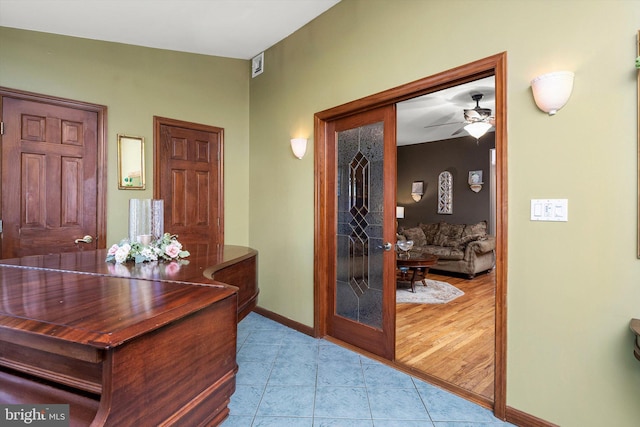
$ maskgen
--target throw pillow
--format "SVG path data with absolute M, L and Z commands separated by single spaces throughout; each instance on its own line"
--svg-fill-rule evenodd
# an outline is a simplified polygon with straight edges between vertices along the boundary
M 458 246 L 457 242 L 460 238 L 464 229 L 465 225 L 463 224 L 452 224 L 441 222 L 438 233 L 435 240 L 435 245 L 444 246 Z
M 486 234 L 487 232 L 487 221 L 481 221 L 479 222 L 474 224 L 470 224 L 466 225 L 462 234 L 462 237 L 467 237 L 465 236 L 471 235 Z
M 439 223 L 428 223 L 426 224 L 420 223 L 419 226 L 423 231 L 425 235 L 426 239 L 426 245 L 434 245 L 435 243 L 436 237 L 438 233 L 440 225 Z
M 402 231 L 407 240 L 413 240 L 414 244 L 414 247 L 419 246 L 426 246 L 426 237 L 421 227 L 415 227 L 413 228 L 409 228 Z

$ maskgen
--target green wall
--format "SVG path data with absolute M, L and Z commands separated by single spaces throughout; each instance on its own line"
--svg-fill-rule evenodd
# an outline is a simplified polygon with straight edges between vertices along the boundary
M 628 327 L 631 317 L 640 317 L 640 261 L 636 257 L 637 174 L 635 40 L 640 24 L 640 1 L 593 1 L 345 0 L 265 53 L 265 72 L 251 80 L 250 245 L 260 251 L 260 306 L 307 325 L 313 325 L 314 141 L 302 161 L 292 157 L 288 140 L 295 136 L 313 137 L 313 113 L 504 51 L 508 54 L 508 304 L 507 405 L 563 426 L 635 426 L 640 418 L 640 364 L 632 355 L 632 335 Z M 552 118 L 539 111 L 532 100 L 529 80 L 541 73 L 564 69 L 576 72 L 574 90 L 568 105 Z M 529 213 L 531 198 L 569 198 L 569 221 L 565 223 L 530 222 Z
M 313 280 L 314 184 L 313 139 L 303 160 L 293 158 L 288 141 L 293 136 L 313 137 L 313 113 L 504 51 L 508 53 L 508 242 L 508 336 L 507 405 L 563 426 L 634 426 L 640 418 L 640 363 L 633 358 L 629 319 L 640 316 L 640 261 L 636 257 L 636 156 L 635 41 L 640 21 L 640 1 L 575 1 L 343 0 L 339 4 L 265 53 L 265 72 L 251 80 L 247 61 L 187 54 L 0 28 L 0 85 L 106 105 L 108 109 L 108 244 L 126 235 L 128 198 L 152 196 L 152 115 L 209 124 L 225 128 L 225 237 L 228 244 L 247 244 L 260 250 L 260 306 L 309 326 L 313 325 Z M 115 137 L 118 132 L 146 137 L 148 190 L 141 192 L 117 190 Z M 535 75 L 561 68 L 576 71 L 575 87 L 568 105 L 552 118 L 536 109 L 528 83 Z M 533 198 L 569 198 L 569 223 L 529 222 L 529 201 Z
M 249 90 L 250 69 L 247 61 L 184 53 L 4 28 L 0 28 L 0 86 L 84 101 L 108 106 L 107 246 L 128 235 L 128 200 L 132 198 L 153 198 L 153 115 L 216 126 L 224 128 L 225 236 L 227 244 L 248 245 L 248 216 Z M 145 137 L 146 176 L 147 190 L 118 190 L 116 134 L 140 136 Z

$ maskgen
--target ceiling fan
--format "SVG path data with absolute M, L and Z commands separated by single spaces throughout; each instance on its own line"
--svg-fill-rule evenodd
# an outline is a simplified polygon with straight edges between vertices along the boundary
M 482 94 L 473 94 L 472 98 L 476 103 L 476 107 L 472 109 L 465 109 L 464 112 L 465 121 L 468 123 L 461 129 L 459 131 L 463 129 L 469 133 L 472 136 L 478 139 L 486 133 L 495 123 L 495 117 L 491 116 L 492 110 L 487 108 L 481 108 L 478 103 L 483 96 Z
M 491 116 L 492 110 L 488 108 L 481 108 L 479 105 L 479 101 L 483 98 L 483 94 L 478 93 L 471 96 L 472 100 L 476 102 L 476 107 L 472 109 L 464 109 L 464 117 L 466 122 L 471 123 L 482 121 L 483 122 L 492 122 L 496 118 Z
M 450 135 L 454 136 L 459 134 L 464 130 L 477 139 L 486 133 L 495 123 L 495 118 L 492 114 L 492 110 L 488 108 L 483 108 L 479 106 L 479 102 L 483 97 L 483 93 L 475 93 L 471 95 L 472 100 L 476 102 L 476 106 L 471 109 L 463 109 L 464 121 L 444 123 L 426 126 L 424 128 L 460 123 L 465 124 Z

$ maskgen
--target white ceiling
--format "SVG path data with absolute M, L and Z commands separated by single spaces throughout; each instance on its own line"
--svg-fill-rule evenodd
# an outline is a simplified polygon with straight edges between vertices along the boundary
M 464 109 L 473 109 L 477 104 L 472 100 L 471 95 L 479 93 L 484 95 L 479 104 L 481 108 L 490 108 L 495 116 L 495 78 L 491 76 L 405 101 L 397 104 L 397 145 L 405 145 L 436 141 L 469 136 L 467 132 L 460 129 L 465 125 L 464 118 Z M 491 128 L 488 132 L 494 132 L 496 128 Z
M 341 0 L 0 0 L 0 26 L 157 48 L 240 59 L 250 59 L 288 36 L 339 2 Z M 494 81 L 491 77 L 398 103 L 397 145 L 404 145 L 450 139 L 468 135 L 465 131 L 457 133 L 464 123 L 463 109 L 475 107 L 470 94 L 483 93 L 480 107 L 495 109 Z
M 157 48 L 241 59 L 249 59 L 279 42 L 339 2 L 341 0 L 0 0 L 0 26 Z

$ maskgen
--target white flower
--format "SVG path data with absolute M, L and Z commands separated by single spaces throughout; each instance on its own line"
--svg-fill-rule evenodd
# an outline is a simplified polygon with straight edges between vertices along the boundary
M 117 249 L 114 255 L 116 263 L 122 263 L 126 261 L 129 254 L 129 252 L 131 248 L 129 244 L 124 244 Z
M 139 254 L 151 261 L 156 261 L 157 259 L 157 254 L 155 250 L 153 248 L 149 247 L 145 247 Z

